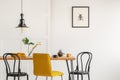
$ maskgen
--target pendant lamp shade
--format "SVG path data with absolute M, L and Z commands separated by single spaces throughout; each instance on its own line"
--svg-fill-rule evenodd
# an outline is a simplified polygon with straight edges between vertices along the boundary
M 15 28 L 28 28 L 26 24 L 25 25 L 25 21 L 23 17 L 24 16 L 23 11 L 23 0 L 21 0 L 21 12 L 20 17 L 21 15 L 20 21 L 17 27 Z
M 25 25 L 25 20 L 23 18 L 24 14 L 22 12 L 20 15 L 21 17 L 20 22 L 16 28 L 28 28 L 26 24 Z

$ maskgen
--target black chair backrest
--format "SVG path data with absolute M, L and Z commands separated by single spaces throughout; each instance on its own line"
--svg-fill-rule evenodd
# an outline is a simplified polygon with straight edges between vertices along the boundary
M 14 74 L 16 72 L 20 73 L 20 59 L 18 55 L 17 54 L 9 53 L 5 53 L 3 56 L 4 64 L 5 62 L 6 71 L 7 75 L 9 73 L 13 73 Z M 10 63 L 11 60 L 8 61 L 8 57 L 10 57 L 14 60 L 12 60 L 13 64 Z M 12 66 L 12 67 L 11 68 L 11 66 Z
M 77 71 L 88 72 L 90 71 L 90 65 L 92 58 L 92 53 L 90 52 L 82 52 L 78 54 L 77 57 L 77 64 L 76 69 Z M 79 67 L 81 67 L 81 69 L 79 71 Z M 87 56 L 85 58 L 84 54 L 85 55 Z M 82 58 L 84 57 L 85 59 Z M 85 60 L 85 61 L 84 62 L 84 60 Z M 82 65 L 79 65 L 80 64 Z

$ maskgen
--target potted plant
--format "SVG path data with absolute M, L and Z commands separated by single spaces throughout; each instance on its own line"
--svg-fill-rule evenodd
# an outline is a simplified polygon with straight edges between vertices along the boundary
M 32 42 L 26 37 L 22 39 L 22 42 L 26 45 L 28 46 L 28 56 L 30 56 L 30 55 L 37 46 L 41 44 L 40 42 L 36 43 L 36 44 Z M 30 45 L 34 45 L 30 51 L 29 49 Z
M 29 42 L 31 41 L 26 37 L 22 39 L 22 42 L 26 45 L 28 46 L 28 54 L 29 52 L 30 45 L 34 45 L 34 43 L 33 42 Z

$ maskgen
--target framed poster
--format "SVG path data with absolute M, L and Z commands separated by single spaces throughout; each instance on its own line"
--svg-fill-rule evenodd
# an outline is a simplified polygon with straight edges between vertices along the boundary
M 88 28 L 89 26 L 89 6 L 72 6 L 72 27 L 75 28 Z

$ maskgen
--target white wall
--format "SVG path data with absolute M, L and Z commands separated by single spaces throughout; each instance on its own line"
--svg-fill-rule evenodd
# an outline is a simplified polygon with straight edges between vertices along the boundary
M 19 17 L 20 11 L 20 1 L 16 0 L 0 0 L 0 11 L 1 9 L 0 18 L 0 49 L 1 55 L 5 52 L 15 52 L 20 51 L 24 49 L 24 45 L 21 44 L 21 38 L 27 36 L 32 40 L 36 42 L 36 41 L 40 41 L 44 44 L 35 51 L 42 52 L 47 52 L 47 48 L 49 45 L 49 51 L 52 55 L 53 54 L 57 53 L 59 49 L 63 50 L 64 53 L 71 53 L 76 56 L 78 52 L 85 51 L 91 51 L 93 54 L 93 59 L 91 67 L 91 80 L 120 80 L 120 68 L 119 70 L 120 64 L 120 48 L 119 50 L 120 44 L 120 35 L 119 37 L 120 31 L 119 32 L 120 28 L 119 29 L 120 23 L 119 24 L 120 19 L 120 15 L 119 17 L 120 11 L 120 1 L 118 0 L 87 0 L 51 0 L 51 2 L 48 1 L 50 0 L 24 0 L 24 12 L 26 23 L 30 28 L 29 29 L 25 29 L 25 31 L 22 35 L 19 30 L 15 28 L 18 25 L 20 16 Z M 72 28 L 71 25 L 71 7 L 74 6 L 89 6 L 90 8 L 90 28 Z M 64 75 L 65 80 L 67 80 L 67 72 L 65 64 L 65 62 L 63 61 L 59 63 L 63 65 L 58 65 L 58 62 L 52 61 L 53 63 L 53 68 L 65 72 L 65 77 Z M 32 67 L 26 69 L 26 65 L 30 66 L 28 65 L 32 65 L 32 61 L 26 61 L 26 63 L 25 67 L 23 64 L 23 69 L 28 71 L 30 76 L 30 80 L 34 79 L 34 77 L 32 73 Z M 46 39 L 48 33 L 49 42 L 48 45 Z M 5 75 L 1 73 L 0 72 L 0 77 L 4 76 Z M 51 6 L 51 11 L 49 10 L 50 8 L 49 6 Z M 58 76 L 55 80 L 60 78 Z M 0 67 L 3 67 L 2 64 Z M 4 69 L 3 72 L 4 73 Z
M 91 80 L 120 80 L 120 75 L 119 77 L 120 71 L 120 35 L 119 37 L 120 31 L 120 7 L 120 1 L 118 0 L 115 1 L 113 0 L 72 0 L 52 0 L 52 32 L 51 30 L 52 38 L 51 42 L 52 46 L 51 47 L 52 53 L 56 53 L 59 49 L 61 49 L 66 53 L 71 53 L 74 55 L 82 51 L 91 51 L 93 54 L 93 59 L 91 69 Z M 89 6 L 90 8 L 90 28 L 72 28 L 71 25 L 71 6 Z
M 16 28 L 19 23 L 20 15 L 21 11 L 21 5 L 20 1 L 22 0 L 11 0 L 13 1 L 7 0 L 0 0 L 0 11 L 1 9 L 0 18 L 0 25 L 1 23 L 0 30 L 0 52 L 2 53 L 6 52 L 10 52 L 25 51 L 24 48 L 25 47 L 22 43 L 21 40 L 25 37 L 31 38 L 30 39 L 31 41 L 36 42 L 42 42 L 43 46 L 42 44 L 41 47 L 38 47 L 38 51 L 42 51 L 45 52 L 47 51 L 46 42 L 47 33 L 48 21 L 48 0 L 35 0 L 37 1 L 31 0 L 23 0 L 23 10 L 25 22 L 26 24 L 29 28 L 26 29 L 25 28 L 23 33 L 22 33 L 19 31 L 21 30 Z

